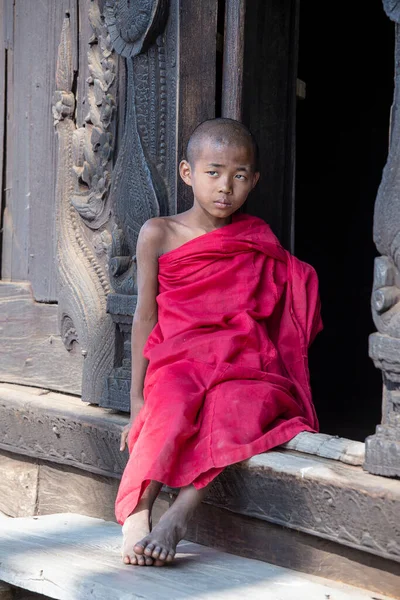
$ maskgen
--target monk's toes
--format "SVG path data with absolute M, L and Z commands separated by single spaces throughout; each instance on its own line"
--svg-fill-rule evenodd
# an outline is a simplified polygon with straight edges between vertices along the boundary
M 162 547 L 156 545 L 153 550 L 151 554 L 152 558 L 155 559 L 159 559 L 163 549 L 162 548 Z
M 140 566 L 146 566 L 146 557 L 142 555 L 139 555 L 137 558 L 137 564 Z
M 163 548 L 157 556 L 156 555 L 155 557 L 153 552 L 153 557 L 163 562 L 165 561 L 168 555 L 168 549 L 164 548 Z
M 145 565 L 148 566 L 152 566 L 154 564 L 154 560 L 151 558 L 146 556 L 145 559 Z
M 136 543 L 134 547 L 134 553 L 135 551 L 136 555 L 143 555 L 147 546 L 147 542 L 143 541 Z
M 155 550 L 156 546 L 156 544 L 152 543 L 148 543 L 145 548 L 144 550 L 144 554 L 149 557 L 153 557 L 153 551 Z
M 130 555 L 128 554 L 124 556 L 123 561 L 124 563 L 128 565 L 128 564 L 137 565 L 137 558 L 134 554 Z
M 163 549 L 160 554 L 158 559 L 154 559 L 154 566 L 164 566 L 167 564 L 171 564 L 174 559 L 175 555 L 175 551 L 170 551 Z

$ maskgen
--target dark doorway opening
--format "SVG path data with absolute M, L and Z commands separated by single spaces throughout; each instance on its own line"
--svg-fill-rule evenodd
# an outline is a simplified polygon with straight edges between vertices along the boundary
M 377 254 L 372 237 L 374 203 L 387 155 L 390 110 L 393 94 L 394 48 L 394 25 L 386 16 L 379 2 L 365 3 L 361 11 L 356 3 L 331 3 L 327 17 L 319 21 L 313 2 L 302 2 L 300 17 L 299 77 L 307 86 L 306 100 L 298 100 L 297 123 L 297 160 L 295 254 L 301 259 L 312 264 L 318 272 L 325 329 L 311 348 L 310 363 L 314 400 L 320 420 L 321 431 L 361 440 L 373 432 L 381 417 L 381 373 L 374 366 L 368 355 L 368 336 L 375 330 L 370 309 L 374 258 Z

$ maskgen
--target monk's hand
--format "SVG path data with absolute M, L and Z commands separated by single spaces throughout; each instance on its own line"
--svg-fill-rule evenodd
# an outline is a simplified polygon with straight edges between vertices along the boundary
M 143 395 L 131 396 L 131 412 L 130 419 L 127 425 L 123 429 L 121 435 L 120 450 L 121 452 L 125 450 L 127 444 L 127 440 L 131 427 L 142 407 L 144 402 Z
M 125 450 L 127 444 L 127 440 L 132 424 L 132 420 L 130 420 L 126 426 L 123 429 L 121 434 L 120 449 L 121 452 Z

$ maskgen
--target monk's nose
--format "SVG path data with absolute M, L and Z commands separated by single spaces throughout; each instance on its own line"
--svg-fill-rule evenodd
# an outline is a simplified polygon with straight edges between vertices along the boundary
M 227 194 L 232 192 L 232 185 L 231 181 L 226 179 L 221 181 L 220 190 L 220 192 L 225 193 Z

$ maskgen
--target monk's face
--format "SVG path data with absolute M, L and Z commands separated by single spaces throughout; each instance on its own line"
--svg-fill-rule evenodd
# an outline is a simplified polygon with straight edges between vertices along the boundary
M 193 188 L 194 200 L 194 206 L 202 209 L 214 217 L 225 219 L 229 217 L 243 205 L 249 193 L 257 183 L 260 174 L 254 170 L 254 157 L 252 148 L 245 145 L 236 145 L 214 142 L 208 139 L 197 151 L 194 164 L 190 165 L 187 161 L 181 161 L 180 172 L 184 181 Z

